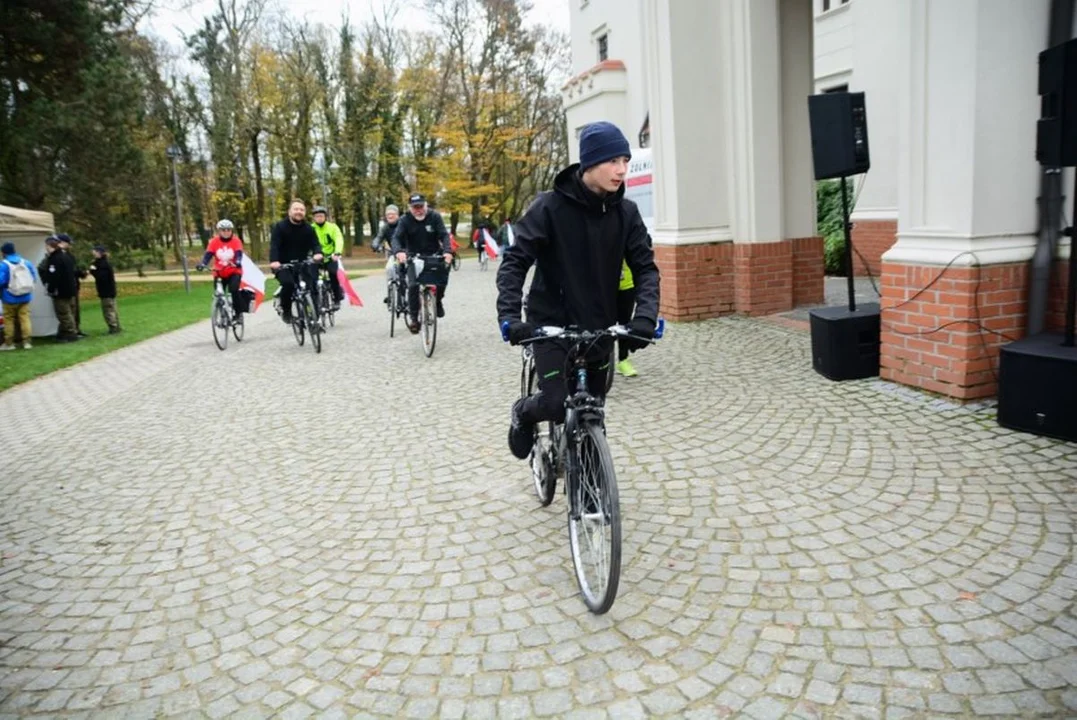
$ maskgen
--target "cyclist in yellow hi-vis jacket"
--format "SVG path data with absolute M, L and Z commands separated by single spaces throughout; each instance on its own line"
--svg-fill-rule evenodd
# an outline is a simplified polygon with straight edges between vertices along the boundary
M 314 229 L 323 252 L 323 264 L 328 272 L 334 300 L 334 311 L 339 310 L 344 295 L 338 277 L 339 260 L 343 252 L 344 246 L 344 239 L 340 228 L 334 223 L 328 222 L 326 208 L 322 206 L 316 206 L 313 211 Z
M 627 326 L 632 319 L 635 307 L 636 294 L 633 276 L 625 260 L 622 265 L 621 277 L 617 297 L 617 322 Z M 619 373 L 626 377 L 633 377 L 639 375 L 628 358 L 630 350 L 627 344 L 618 342 L 618 361 L 615 367 Z

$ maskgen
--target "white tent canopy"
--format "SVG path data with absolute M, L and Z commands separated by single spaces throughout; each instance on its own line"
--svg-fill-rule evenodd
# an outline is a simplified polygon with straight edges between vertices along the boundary
M 0 243 L 12 242 L 21 256 L 37 266 L 45 254 L 44 239 L 55 232 L 53 216 L 49 212 L 34 211 L 0 205 Z M 59 326 L 51 302 L 39 280 L 35 286 L 31 308 L 31 319 L 34 337 L 55 335 Z

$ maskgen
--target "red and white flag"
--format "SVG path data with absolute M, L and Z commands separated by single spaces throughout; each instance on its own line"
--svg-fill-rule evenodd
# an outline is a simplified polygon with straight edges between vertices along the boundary
M 494 258 L 498 257 L 500 253 L 497 243 L 485 227 L 482 231 L 486 250 L 489 257 Z
M 362 307 L 363 303 L 360 297 L 354 289 L 344 269 L 342 260 L 338 260 L 337 278 L 341 287 L 348 299 L 350 304 Z
M 255 303 L 252 312 L 257 310 L 264 298 L 265 282 L 266 279 L 264 274 L 245 252 L 242 257 L 241 269 L 242 273 L 241 281 L 240 285 L 241 289 L 247 289 L 254 293 L 255 297 Z

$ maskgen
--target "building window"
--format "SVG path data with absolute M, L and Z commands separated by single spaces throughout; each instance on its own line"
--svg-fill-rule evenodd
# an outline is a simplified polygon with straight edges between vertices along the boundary
M 822 93 L 843 93 L 848 92 L 848 83 L 839 85 L 824 89 Z
M 597 38 L 598 56 L 599 62 L 602 62 L 608 59 L 608 34 L 604 33 Z
M 847 4 L 850 0 L 822 0 L 822 12 L 827 12 L 832 8 Z

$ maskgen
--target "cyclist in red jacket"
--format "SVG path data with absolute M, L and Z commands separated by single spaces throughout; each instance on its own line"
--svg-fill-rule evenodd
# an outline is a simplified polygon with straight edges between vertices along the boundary
M 230 291 L 233 303 L 233 310 L 237 315 L 245 310 L 240 295 L 240 286 L 242 274 L 243 243 L 234 233 L 233 223 L 227 219 L 223 219 L 218 222 L 216 227 L 218 234 L 211 239 L 201 262 L 195 268 L 201 272 L 212 258 L 214 262 L 214 276 L 220 278 L 224 287 Z

